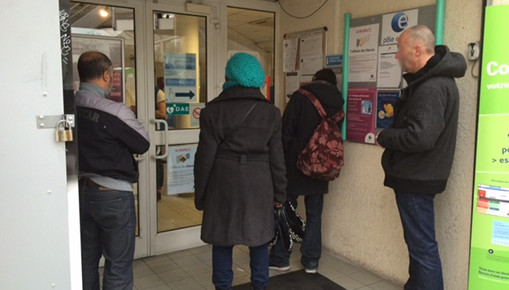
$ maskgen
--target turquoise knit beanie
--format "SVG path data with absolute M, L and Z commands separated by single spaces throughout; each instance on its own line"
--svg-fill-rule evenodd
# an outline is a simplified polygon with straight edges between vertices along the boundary
M 264 85 L 265 81 L 265 75 L 263 70 L 260 64 L 257 59 L 253 56 L 249 54 L 240 52 L 242 53 L 237 53 L 232 56 L 227 63 L 225 75 L 229 80 L 223 85 L 223 89 L 235 86 L 240 86 L 252 88 L 260 88 Z

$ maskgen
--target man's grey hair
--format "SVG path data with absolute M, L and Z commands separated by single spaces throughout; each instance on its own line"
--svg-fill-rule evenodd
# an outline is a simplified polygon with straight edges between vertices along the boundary
M 423 25 L 416 25 L 405 30 L 407 36 L 411 43 L 416 44 L 422 44 L 425 49 L 426 53 L 430 54 L 434 54 L 435 40 L 435 35 L 427 26 Z

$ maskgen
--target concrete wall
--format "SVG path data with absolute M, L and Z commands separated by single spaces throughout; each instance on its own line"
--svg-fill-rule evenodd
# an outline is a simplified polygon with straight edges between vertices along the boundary
M 325 249 L 383 277 L 402 285 L 407 280 L 408 254 L 403 238 L 402 229 L 392 189 L 383 186 L 384 175 L 379 162 L 383 149 L 376 146 L 345 142 L 345 166 L 339 179 L 331 183 L 330 192 L 326 197 L 323 218 L 323 241 Z M 461 96 L 461 102 L 457 145 L 453 169 L 446 191 L 435 199 L 437 237 L 440 247 L 446 289 L 467 289 L 471 206 L 478 85 L 478 79 L 471 75 L 472 62 L 468 62 L 467 76 L 457 81 Z M 314 15 L 306 19 L 295 19 L 281 12 L 281 34 L 325 26 L 329 27 L 327 54 L 343 53 L 343 33 L 344 13 L 351 13 L 352 19 L 435 4 L 435 1 L 425 0 L 406 1 L 402 0 L 340 0 L 330 1 Z M 449 0 L 446 4 L 444 36 L 444 43 L 453 50 L 466 54 L 467 43 L 481 40 L 482 1 L 456 0 Z M 322 0 L 294 0 L 281 2 L 288 12 L 301 16 L 307 15 L 320 5 Z M 282 39 L 278 39 L 278 45 L 282 45 Z

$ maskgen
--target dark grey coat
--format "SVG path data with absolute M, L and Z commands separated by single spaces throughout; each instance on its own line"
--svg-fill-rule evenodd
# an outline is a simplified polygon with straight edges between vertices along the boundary
M 278 109 L 265 100 L 259 89 L 239 87 L 231 87 L 222 92 L 217 98 L 207 104 L 200 114 L 200 137 L 195 159 L 194 173 L 195 177 L 195 205 L 197 209 L 204 210 L 201 237 L 204 242 L 219 246 L 242 244 L 249 246 L 259 246 L 271 240 L 274 235 L 274 201 L 282 202 L 286 201 L 286 184 L 284 160 L 281 139 L 281 115 Z M 225 135 L 240 121 L 255 101 L 257 103 L 253 110 L 234 133 L 224 141 Z
M 382 157 L 382 165 L 385 172 L 384 185 L 399 191 L 421 194 L 433 195 L 445 191 L 447 180 L 450 174 L 455 150 L 460 98 L 457 86 L 454 79 L 464 76 L 467 66 L 464 58 L 461 54 L 450 52 L 446 46 L 436 46 L 435 54 L 421 70 L 414 74 L 404 74 L 404 76 L 409 85 L 402 91 L 401 99 L 396 103 L 394 119 L 392 126 L 382 131 L 378 136 L 377 142 L 386 148 Z

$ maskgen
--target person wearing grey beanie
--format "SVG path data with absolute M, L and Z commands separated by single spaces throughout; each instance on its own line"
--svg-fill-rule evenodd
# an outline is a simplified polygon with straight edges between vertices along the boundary
M 212 245 L 213 284 L 217 290 L 230 289 L 233 281 L 232 260 L 233 245 L 247 245 L 250 251 L 251 282 L 253 289 L 259 290 L 268 288 L 269 270 L 268 244 L 274 236 L 274 207 L 281 207 L 286 198 L 286 172 L 281 137 L 281 112 L 266 100 L 260 90 L 265 80 L 264 71 L 256 58 L 246 53 L 237 53 L 231 57 L 226 66 L 225 73 L 226 81 L 219 96 L 207 104 L 200 114 L 200 137 L 195 159 L 194 173 L 195 177 L 195 207 L 199 210 L 203 210 L 203 219 L 201 231 L 201 240 Z

